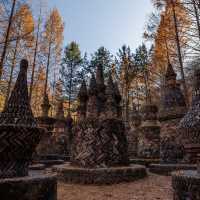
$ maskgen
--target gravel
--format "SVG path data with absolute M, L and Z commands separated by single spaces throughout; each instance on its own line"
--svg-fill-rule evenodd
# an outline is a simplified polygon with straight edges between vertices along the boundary
M 58 200 L 171 200 L 172 198 L 171 177 L 160 176 L 151 174 L 148 177 L 138 181 L 130 183 L 124 183 L 115 185 L 107 186 L 79 185 L 58 183 Z

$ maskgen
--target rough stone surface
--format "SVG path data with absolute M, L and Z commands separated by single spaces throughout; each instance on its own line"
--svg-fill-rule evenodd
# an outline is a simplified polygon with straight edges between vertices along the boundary
M 165 76 L 165 84 L 164 93 L 162 96 L 160 106 L 159 115 L 159 119 L 161 122 L 161 140 L 160 153 L 161 163 L 176 163 L 180 161 L 183 157 L 183 147 L 177 139 L 177 127 L 182 117 L 185 115 L 186 111 L 186 104 L 184 96 L 181 91 L 180 86 L 176 81 L 176 76 L 177 76 L 173 69 L 172 65 L 169 62 L 168 67 Z
M 189 163 L 196 163 L 197 161 L 197 156 L 200 152 L 200 114 L 199 116 L 200 110 L 200 69 L 196 69 L 195 71 L 194 78 L 194 91 L 192 105 L 191 107 L 185 116 L 181 121 L 178 128 L 181 142 L 183 143 L 185 150 L 185 161 Z
M 49 175 L 42 175 L 41 174 L 37 175 L 19 178 L 5 179 L 1 179 L 0 182 L 0 196 L 2 200 L 57 200 L 57 181 L 55 176 Z
M 99 66 L 97 70 L 96 80 L 93 74 L 92 76 L 88 92 L 87 110 L 86 112 L 87 114 L 85 120 L 79 120 L 73 131 L 72 156 L 72 164 L 80 167 L 87 168 L 99 168 L 104 167 L 117 166 L 128 165 L 128 146 L 127 139 L 125 133 L 125 128 L 123 123 L 120 117 L 120 102 L 121 98 L 117 91 L 117 86 L 113 82 L 111 75 L 109 75 L 108 81 L 105 89 L 104 81 L 103 77 L 102 67 Z
M 80 185 L 68 184 L 61 182 L 58 185 L 58 200 L 115 200 L 172 200 L 173 196 L 171 184 L 171 177 L 160 176 L 151 174 L 147 177 L 134 182 L 117 184 L 111 185 L 100 186 L 86 185 Z
M 161 163 L 170 163 L 168 164 L 176 163 L 180 163 L 184 156 L 184 147 L 183 145 L 176 141 L 176 137 L 172 135 L 172 136 L 165 137 L 161 139 L 161 145 L 160 143 L 161 148 L 160 153 L 160 157 Z
M 127 140 L 124 134 L 125 129 L 123 124 L 120 120 L 114 119 L 108 119 L 100 122 L 96 121 L 83 121 L 74 129 L 75 137 L 74 135 L 73 156 L 73 164 L 79 166 L 90 168 L 110 166 L 124 165 L 128 165 L 128 156 L 127 149 L 128 147 Z
M 138 138 L 138 156 L 141 158 L 159 158 L 160 154 L 160 124 L 157 119 L 157 115 L 158 109 L 156 105 L 151 104 L 147 104 L 143 107 L 142 112 L 142 119 L 143 121 L 140 128 Z
M 7 104 L 1 114 L 0 119 L 0 173 L 0 178 L 9 178 L 25 176 L 28 174 L 28 166 L 36 147 L 40 140 L 41 134 L 44 131 L 38 128 L 35 118 L 33 116 L 31 108 L 29 103 L 27 81 L 27 73 L 28 63 L 25 59 L 21 61 L 20 71 L 13 91 L 12 92 Z
M 196 171 L 180 171 L 172 174 L 172 185 L 174 192 L 174 200 L 196 200 L 200 200 L 200 188 L 199 190 L 200 184 L 200 175 L 196 173 L 198 172 Z
M 158 174 L 163 175 L 171 176 L 171 173 L 175 171 L 182 170 L 195 170 L 197 169 L 197 165 L 183 164 L 153 164 L 149 165 L 149 170 L 150 172 Z
M 122 182 L 128 182 L 135 181 L 142 178 L 146 177 L 147 173 L 146 172 L 146 168 L 142 166 L 136 165 L 132 165 L 125 167 L 98 168 L 96 169 L 78 168 L 70 166 L 71 165 L 65 164 L 67 165 L 55 166 L 54 165 L 53 171 L 56 171 L 60 180 L 63 181 L 67 183 L 90 184 L 114 184 Z
M 83 81 L 80 88 L 78 95 L 78 101 L 77 116 L 77 120 L 80 121 L 85 119 L 86 117 L 87 107 L 88 93 L 86 83 L 84 79 Z

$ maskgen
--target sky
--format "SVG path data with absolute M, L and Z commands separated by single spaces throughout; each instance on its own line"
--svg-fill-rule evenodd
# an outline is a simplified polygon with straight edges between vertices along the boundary
M 76 41 L 80 46 L 82 53 L 86 52 L 90 54 L 97 50 L 100 46 L 104 46 L 114 54 L 115 54 L 122 45 L 125 44 L 129 45 L 133 50 L 142 43 L 142 36 L 147 19 L 152 10 L 152 8 L 150 0 L 49 0 L 48 3 L 50 8 L 57 7 L 61 14 L 65 24 L 64 41 L 64 47 L 72 41 Z

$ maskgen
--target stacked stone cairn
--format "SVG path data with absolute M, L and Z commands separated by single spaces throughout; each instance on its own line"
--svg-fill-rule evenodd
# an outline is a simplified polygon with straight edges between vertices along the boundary
M 189 163 L 194 163 L 198 162 L 198 170 L 182 171 L 174 172 L 172 175 L 172 184 L 174 191 L 174 200 L 185 200 L 189 199 L 194 200 L 199 200 L 200 198 L 200 188 L 199 190 L 200 182 L 200 165 L 199 161 L 200 145 L 200 120 L 199 116 L 200 110 L 200 69 L 196 69 L 195 71 L 194 84 L 194 93 L 193 98 L 192 105 L 188 112 L 185 116 L 181 121 L 179 125 L 179 133 L 185 148 L 186 161 Z
M 174 71 L 172 66 L 169 62 L 168 67 L 165 76 L 165 84 L 164 93 L 161 99 L 160 111 L 159 112 L 159 117 L 161 124 L 161 150 L 160 155 L 161 163 L 169 163 L 173 164 L 179 162 L 183 157 L 183 147 L 177 139 L 177 127 L 180 121 L 185 114 L 187 110 L 185 99 L 179 85 L 176 80 L 177 75 Z
M 191 107 L 185 116 L 181 121 L 178 128 L 179 136 L 181 142 L 184 146 L 185 152 L 185 159 L 184 157 L 185 162 L 190 164 L 193 163 L 197 163 L 198 159 L 198 154 L 200 154 L 200 119 L 199 115 L 200 111 L 200 69 L 196 69 L 194 75 L 194 79 L 193 98 Z
M 62 166 L 55 166 L 52 170 L 57 172 L 59 178 L 63 181 L 70 183 L 95 184 L 113 184 L 125 181 L 133 181 L 146 176 L 146 170 L 144 166 L 129 165 L 128 146 L 124 124 L 121 118 L 121 106 L 120 108 L 121 96 L 117 84 L 113 82 L 112 76 L 109 75 L 106 86 L 104 83 L 103 66 L 99 65 L 96 71 L 96 77 L 92 74 L 88 90 L 85 81 L 82 82 L 78 96 L 78 104 L 79 102 L 77 113 L 78 116 L 77 123 L 73 129 L 72 145 L 71 150 L 72 153 L 71 162 Z
M 141 118 L 140 114 L 136 108 L 136 104 L 135 106 L 134 102 L 132 107 L 133 107 L 131 115 L 131 119 L 130 126 L 127 136 L 128 142 L 128 148 L 129 158 L 131 159 L 135 159 L 137 157 L 138 147 L 138 139 L 139 127 L 141 123 Z
M 42 106 L 41 104 L 42 111 L 42 115 L 39 117 L 37 119 L 39 127 L 45 128 L 46 130 L 46 131 L 42 136 L 41 140 L 37 148 L 37 156 L 40 157 L 40 156 L 42 157 L 45 155 L 50 154 L 52 150 L 52 145 L 51 147 L 53 132 L 54 128 L 54 124 L 55 124 L 56 120 L 55 118 L 49 117 L 49 111 L 51 107 L 50 103 L 49 102 L 48 94 L 46 93 L 45 92 L 43 99 Z
M 2 199 L 29 200 L 34 200 L 38 199 L 45 200 L 52 200 L 56 199 L 56 178 L 45 175 L 40 174 L 29 176 L 28 171 L 30 162 L 31 162 L 33 154 L 44 130 L 37 127 L 37 123 L 33 115 L 29 101 L 28 95 L 27 78 L 27 74 L 28 64 L 27 60 L 21 60 L 20 70 L 15 86 L 5 107 L 3 111 L 0 116 L 0 195 Z M 39 198 L 42 196 L 44 198 Z
M 158 109 L 156 105 L 147 102 L 143 107 L 141 110 L 142 119 L 142 123 L 140 127 L 138 138 L 138 157 L 144 159 L 159 159 L 160 155 L 160 124 L 158 120 Z
M 52 141 L 53 145 L 52 143 L 53 152 L 52 153 L 65 156 L 68 155 L 69 155 L 69 143 L 68 145 L 69 138 L 69 134 L 70 134 L 68 130 L 68 123 L 64 116 L 63 100 L 59 98 L 56 111 L 56 115 L 55 117 L 56 121 L 54 125 L 54 127 Z
M 119 107 L 120 99 L 116 84 L 114 84 L 111 75 L 110 75 L 108 79 L 107 86 L 105 86 L 103 73 L 102 66 L 97 67 L 96 77 L 92 75 L 88 92 L 85 86 L 85 82 L 83 82 L 80 90 L 84 90 L 79 92 L 79 104 L 80 104 L 78 114 L 80 117 L 78 120 L 79 122 L 74 131 L 73 150 L 73 164 L 81 167 L 96 168 L 116 166 L 124 166 L 128 165 L 128 147 L 127 140 L 125 134 L 125 130 L 123 122 L 120 118 L 119 111 Z

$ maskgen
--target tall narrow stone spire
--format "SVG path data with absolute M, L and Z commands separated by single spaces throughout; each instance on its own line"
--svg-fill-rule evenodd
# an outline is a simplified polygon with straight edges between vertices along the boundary
M 115 82 L 114 85 L 115 97 L 117 105 L 118 117 L 121 117 L 122 115 L 121 103 L 122 97 L 120 93 L 119 88 L 117 82 Z
M 99 116 L 104 112 L 105 108 L 105 103 L 106 99 L 105 94 L 105 88 L 106 88 L 105 86 L 104 79 L 103 66 L 99 64 L 97 67 L 96 74 L 96 79 L 97 87 L 98 97 L 97 101 L 98 107 L 98 116 Z
M 98 96 L 97 85 L 96 80 L 94 75 L 93 73 L 90 81 L 90 83 L 88 92 L 88 96 L 89 100 L 88 98 L 87 109 L 87 117 L 92 118 L 93 118 L 93 119 L 98 117 L 98 99 L 97 94 Z
M 104 81 L 103 66 L 99 64 L 97 67 L 96 74 L 96 79 L 97 87 L 100 86 L 101 87 L 105 87 Z
M 88 95 L 87 88 L 85 80 L 83 80 L 83 81 L 80 88 L 78 95 L 78 105 L 79 103 L 77 111 L 78 113 L 78 120 L 81 120 L 86 118 L 87 107 Z
M 63 103 L 63 99 L 60 99 L 58 102 L 57 106 L 56 115 L 56 119 L 62 120 L 63 118 L 64 120 L 64 110 Z
M 166 80 L 176 80 L 177 75 L 174 70 L 171 64 L 172 63 L 168 63 L 168 65 L 165 76 Z
M 165 82 L 164 94 L 161 99 L 160 113 L 159 114 L 161 120 L 180 118 L 183 117 L 186 111 L 186 105 L 185 98 L 180 88 L 180 86 L 176 81 L 176 74 L 173 69 L 172 65 L 169 63 L 166 73 L 165 78 L 166 81 Z
M 42 117 L 48 117 L 49 110 L 51 106 L 49 102 L 48 94 L 46 93 L 45 93 L 43 98 L 43 102 L 41 106 L 42 110 Z
M 0 170 L 0 178 L 5 178 L 22 177 L 28 175 L 28 167 L 30 160 L 31 162 L 32 155 L 40 139 L 41 134 L 41 130 L 37 128 L 37 124 L 35 119 L 33 116 L 30 104 L 29 103 L 27 82 L 27 78 L 28 60 L 22 60 L 20 66 L 20 71 L 14 88 L 8 101 L 8 102 L 0 116 Z
M 106 99 L 105 116 L 107 118 L 117 118 L 118 116 L 118 105 L 116 99 L 115 86 L 113 82 L 111 74 L 110 74 L 108 78 L 108 80 L 106 90 Z

